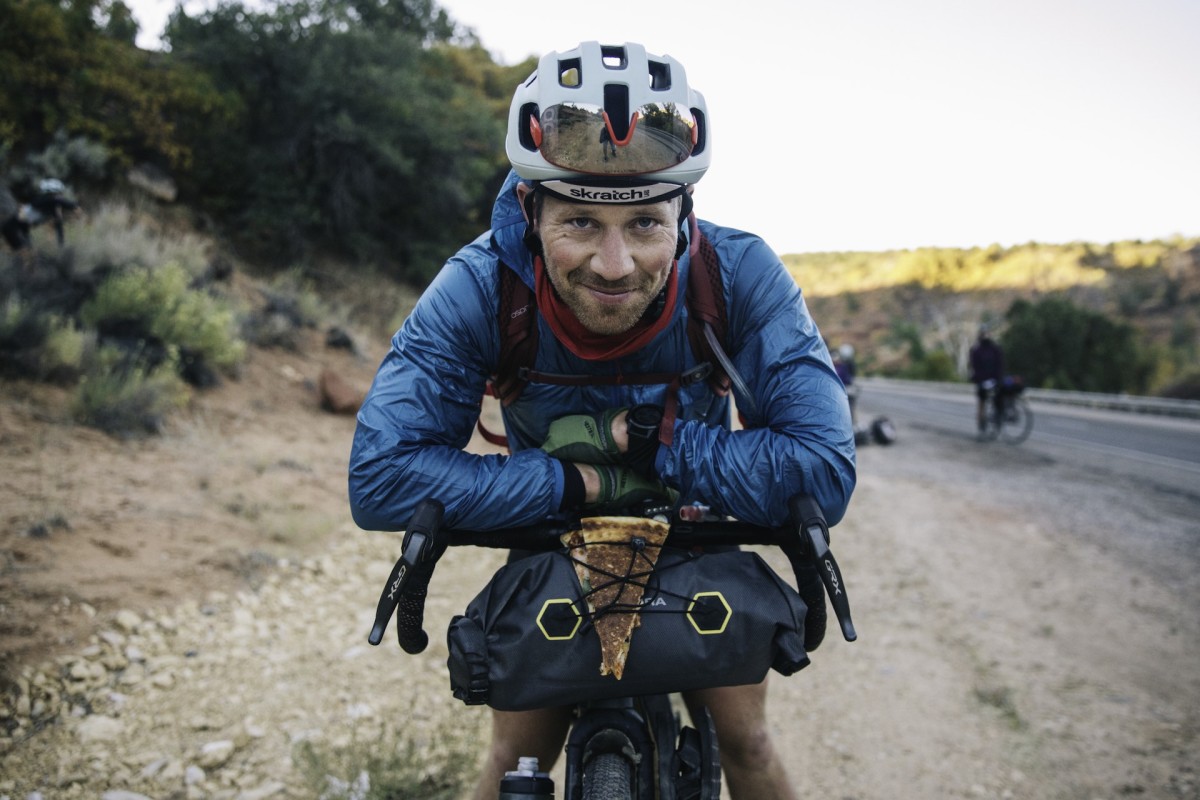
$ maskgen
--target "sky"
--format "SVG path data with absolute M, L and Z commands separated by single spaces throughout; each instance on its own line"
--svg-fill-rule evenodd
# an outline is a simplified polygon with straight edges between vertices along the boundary
M 714 163 L 695 191 L 697 214 L 705 219 L 761 235 L 778 253 L 983 246 L 1200 236 L 1200 22 L 1198 0 L 693 0 L 675 3 L 623 0 L 574 6 L 522 4 L 493 0 L 438 0 L 454 20 L 473 29 L 492 56 L 505 65 L 594 38 L 604 43 L 639 42 L 652 52 L 676 57 L 707 101 Z M 129 0 L 144 29 L 138 43 L 151 48 L 174 3 L 169 0 Z

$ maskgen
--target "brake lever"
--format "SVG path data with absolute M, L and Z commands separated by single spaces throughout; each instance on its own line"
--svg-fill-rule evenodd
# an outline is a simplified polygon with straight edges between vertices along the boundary
M 813 497 L 806 495 L 799 495 L 792 498 L 789 505 L 793 520 L 800 536 L 801 556 L 810 561 L 817 569 L 846 641 L 851 642 L 856 640 L 857 634 L 852 620 L 844 578 L 829 546 L 829 528 L 823 512 Z
M 430 499 L 419 503 L 405 532 L 402 554 L 394 566 L 379 599 L 373 627 L 367 639 L 371 645 L 379 645 L 393 612 L 397 613 L 397 636 L 400 647 L 410 654 L 422 653 L 428 643 L 428 637 L 423 628 L 424 604 L 428 586 L 435 564 L 447 547 L 446 534 L 440 529 L 445 507 L 438 501 Z

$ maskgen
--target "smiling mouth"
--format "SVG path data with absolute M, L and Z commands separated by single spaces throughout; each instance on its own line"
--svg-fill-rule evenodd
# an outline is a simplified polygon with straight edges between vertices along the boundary
M 634 288 L 606 288 L 590 286 L 584 286 L 585 290 L 597 301 L 604 304 L 619 304 L 625 302 L 634 295 Z

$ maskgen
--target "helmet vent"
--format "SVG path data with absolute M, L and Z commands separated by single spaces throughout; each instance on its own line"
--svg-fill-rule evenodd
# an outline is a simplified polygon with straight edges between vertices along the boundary
M 705 115 L 703 111 L 694 107 L 690 109 L 696 124 L 696 141 L 691 154 L 694 156 L 704 152 L 707 142 L 707 127 Z
M 560 86 L 567 88 L 576 88 L 582 86 L 581 61 L 579 58 L 560 60 L 558 71 L 558 81 Z
M 601 48 L 602 62 L 606 68 L 616 70 L 624 70 L 628 64 L 628 60 L 625 48 L 618 46 L 604 46 Z
M 526 103 L 520 108 L 518 119 L 521 121 L 517 128 L 520 145 L 530 152 L 537 152 L 538 144 L 533 137 L 532 128 L 541 114 L 536 103 Z
M 649 87 L 653 90 L 669 90 L 671 86 L 670 66 L 664 62 L 649 61 L 648 65 L 649 71 Z

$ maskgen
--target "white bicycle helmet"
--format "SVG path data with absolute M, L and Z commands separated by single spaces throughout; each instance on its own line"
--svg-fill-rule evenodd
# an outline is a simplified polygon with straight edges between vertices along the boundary
M 61 180 L 54 178 L 49 178 L 39 181 L 39 191 L 48 194 L 60 194 L 65 192 L 65 185 Z
M 654 202 L 681 194 L 685 186 L 698 182 L 711 162 L 711 144 L 704 96 L 688 86 L 685 69 L 674 57 L 649 55 L 640 44 L 604 45 L 590 40 L 567 52 L 552 52 L 542 57 L 535 72 L 518 87 L 511 102 L 506 147 L 508 158 L 519 176 L 558 196 L 581 202 L 634 203 Z

